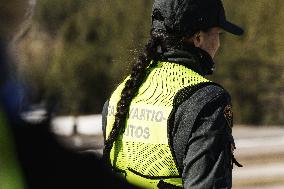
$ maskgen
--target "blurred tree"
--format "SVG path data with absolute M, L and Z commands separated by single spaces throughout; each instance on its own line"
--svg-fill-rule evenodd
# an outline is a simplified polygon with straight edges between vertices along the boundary
M 228 0 L 223 2 L 227 13 L 227 17 L 243 26 L 245 30 L 244 36 L 240 38 L 225 34 L 220 52 L 217 58 L 217 69 L 214 78 L 224 84 L 232 93 L 235 116 L 236 123 L 253 124 L 284 124 L 283 78 L 284 66 L 283 62 L 284 40 L 281 36 L 284 29 L 282 22 L 284 18 L 283 6 L 284 2 L 280 0 L 271 1 L 267 0 L 252 1 L 246 0 L 234 1 Z M 219 66 L 218 62 L 222 63 Z
M 85 1 L 65 0 L 59 0 L 61 1 L 55 0 L 39 0 L 38 3 L 38 7 L 35 19 L 38 23 L 40 23 L 43 28 L 50 34 L 56 35 L 58 31 L 59 31 L 61 27 L 70 16 L 70 15 L 74 14 L 79 11 L 80 11 L 81 6 L 83 5 Z
M 46 93 L 48 97 L 55 96 L 61 103 L 60 108 L 60 112 L 65 114 L 74 113 L 100 113 L 104 102 L 110 94 L 112 90 L 128 72 L 134 59 L 134 55 L 146 41 L 150 25 L 150 11 L 151 1 L 124 2 L 100 0 L 94 1 L 83 1 L 79 4 L 76 0 L 62 2 L 54 1 L 41 0 L 38 6 L 34 27 L 30 34 L 21 45 L 29 44 L 29 47 L 23 54 L 24 59 L 22 69 L 23 76 L 32 87 L 38 91 L 37 96 L 41 96 Z M 40 40 L 40 35 L 45 36 Z
M 65 0 L 60 1 L 52 0 L 40 0 L 33 28 L 21 45 L 30 44 L 23 53 L 24 60 L 22 70 L 24 76 L 38 91 L 39 96 L 55 96 L 59 98 L 62 104 L 60 111 L 65 114 L 76 113 L 100 113 L 103 104 L 113 89 L 129 71 L 136 56 L 148 39 L 150 28 L 152 1 L 141 0 L 133 1 L 122 0 L 118 1 L 102 0 L 87 1 Z M 270 1 L 266 0 L 253 1 L 245 0 L 234 1 L 230 0 L 223 0 L 228 18 L 244 27 L 246 33 L 240 38 L 226 33 L 223 37 L 220 50 L 216 60 L 217 69 L 212 79 L 221 83 L 231 92 L 232 96 L 236 123 L 251 124 L 284 124 L 284 89 L 283 85 L 284 69 L 283 59 L 284 55 L 284 40 L 281 35 L 284 31 L 284 26 L 281 22 L 284 18 L 283 1 L 279 0 Z

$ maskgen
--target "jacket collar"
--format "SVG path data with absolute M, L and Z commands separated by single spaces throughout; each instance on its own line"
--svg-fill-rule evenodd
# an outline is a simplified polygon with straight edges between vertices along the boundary
M 214 70 L 214 62 L 210 55 L 205 51 L 199 48 L 195 47 L 191 45 L 186 45 L 188 46 L 184 46 L 180 49 L 173 49 L 163 53 L 162 57 L 163 61 L 167 61 L 177 63 L 187 67 L 192 70 L 203 76 L 212 74 Z

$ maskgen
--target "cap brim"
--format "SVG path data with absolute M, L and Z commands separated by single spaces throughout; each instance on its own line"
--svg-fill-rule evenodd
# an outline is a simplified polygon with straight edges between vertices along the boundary
M 222 23 L 221 24 L 221 28 L 222 28 L 226 31 L 235 35 L 242 35 L 244 32 L 244 30 L 240 27 L 230 22 L 226 21 Z

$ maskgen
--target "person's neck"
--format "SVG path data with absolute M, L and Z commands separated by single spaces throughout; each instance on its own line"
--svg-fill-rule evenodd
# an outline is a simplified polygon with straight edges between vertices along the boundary
M 185 45 L 184 45 L 179 49 L 172 49 L 167 52 L 163 53 L 163 58 L 167 61 L 176 63 L 181 64 L 204 76 L 205 75 L 210 75 L 213 73 L 214 69 L 214 62 L 211 56 L 205 51 L 193 45 L 189 44 Z

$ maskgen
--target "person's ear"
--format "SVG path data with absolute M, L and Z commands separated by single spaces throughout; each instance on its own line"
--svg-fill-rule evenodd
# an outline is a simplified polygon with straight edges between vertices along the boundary
M 201 32 L 197 32 L 199 33 L 194 34 L 193 38 L 193 42 L 195 46 L 196 47 L 200 47 L 203 42 L 203 38 L 201 34 Z

